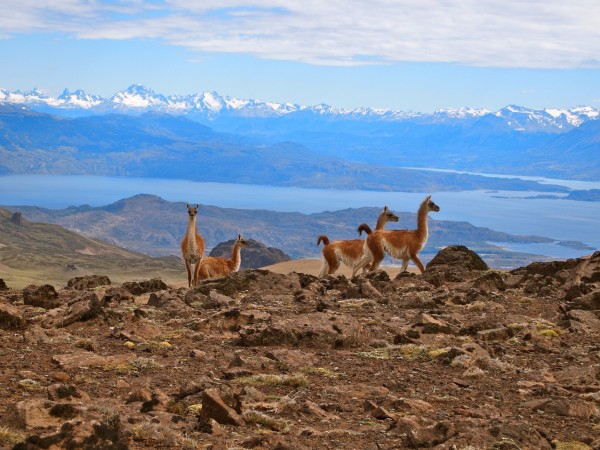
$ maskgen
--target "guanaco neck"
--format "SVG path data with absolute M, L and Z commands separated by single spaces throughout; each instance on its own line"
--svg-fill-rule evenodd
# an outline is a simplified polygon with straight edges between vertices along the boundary
M 418 213 L 418 220 L 416 234 L 420 242 L 423 243 L 427 240 L 428 236 L 428 211 L 429 213 L 428 205 L 428 201 L 424 201 L 420 206 Z
M 199 250 L 197 245 L 196 236 L 196 220 L 197 216 L 195 215 L 189 217 L 188 223 L 187 234 L 187 250 L 189 255 L 195 255 L 199 253 Z
M 238 271 L 241 264 L 241 246 L 239 242 L 236 242 L 233 247 L 232 252 L 232 257 L 233 267 L 234 271 Z
M 388 220 L 388 216 L 384 213 L 382 213 L 378 218 L 376 225 L 376 230 L 382 230 L 387 222 Z

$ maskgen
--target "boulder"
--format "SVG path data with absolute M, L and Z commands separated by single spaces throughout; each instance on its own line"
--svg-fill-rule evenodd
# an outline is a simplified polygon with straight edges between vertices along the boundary
M 51 413 L 52 409 L 60 404 L 50 400 L 40 399 L 31 399 L 21 401 L 8 407 L 6 412 L 2 418 L 2 424 L 19 429 L 47 428 L 59 426 L 63 419 L 57 415 Z
M 23 224 L 22 212 L 15 212 L 11 217 L 11 222 L 16 225 L 18 226 L 22 226 Z
M 291 257 L 286 254 L 281 250 L 273 247 L 267 247 L 262 243 L 252 239 L 248 239 L 249 247 L 241 249 L 241 269 L 251 269 L 263 267 L 286 261 L 290 261 Z M 231 253 L 235 240 L 232 240 L 220 243 L 211 250 L 209 256 L 231 258 Z
M 506 290 L 507 286 L 503 276 L 499 272 L 495 271 L 489 271 L 469 283 L 473 286 L 473 287 L 481 291 L 485 292 L 502 291 Z
M 68 289 L 81 290 L 92 289 L 98 287 L 107 285 L 111 285 L 111 281 L 107 276 L 99 275 L 85 275 L 87 276 L 77 277 L 73 278 L 68 281 L 67 286 Z
M 126 290 L 132 294 L 137 296 L 148 293 L 155 292 L 168 289 L 168 286 L 159 278 L 154 278 L 154 279 L 138 282 L 128 282 L 122 283 L 121 287 Z
M 111 368 L 121 367 L 125 367 L 129 362 L 135 358 L 135 355 L 127 354 L 106 356 L 98 355 L 92 352 L 80 350 L 67 354 L 55 355 L 51 357 L 52 362 L 56 364 L 65 370 L 74 369 L 88 368 L 92 367 L 107 370 Z
M 446 421 L 432 422 L 424 420 L 415 416 L 405 416 L 397 420 L 392 426 L 390 431 L 392 435 L 401 437 L 404 448 L 429 448 L 443 444 L 457 433 L 453 424 Z
M 85 292 L 82 296 L 70 302 L 66 308 L 57 315 L 51 315 L 42 322 L 42 326 L 46 328 L 52 327 L 63 328 L 80 321 L 85 321 L 97 317 L 102 310 L 101 304 L 96 294 L 92 292 Z
M 41 286 L 30 285 L 23 289 L 23 294 L 24 304 L 47 309 L 51 309 L 59 307 L 62 304 L 58 294 L 52 285 L 45 284 Z
M 569 329 L 578 332 L 600 334 L 600 320 L 594 312 L 582 310 L 571 310 L 566 315 L 568 321 Z
M 272 317 L 270 321 L 242 327 L 239 332 L 241 345 L 284 345 L 301 346 L 321 348 L 326 347 L 352 347 L 368 341 L 369 337 L 368 332 L 357 319 L 349 315 L 343 314 L 334 315 L 323 312 L 307 313 L 299 317 Z
M 0 304 L 0 329 L 7 330 L 21 330 L 26 328 L 27 323 L 20 313 L 19 309 L 7 304 Z
M 210 279 L 202 282 L 194 289 L 205 295 L 209 295 L 212 289 L 227 296 L 234 297 L 241 292 L 255 292 L 265 295 L 288 294 L 297 290 L 301 289 L 300 281 L 298 274 L 285 275 L 259 269 L 253 269 L 236 272 L 224 277 L 216 279 Z
M 80 390 L 74 385 L 70 385 L 59 383 L 48 386 L 48 396 L 50 400 L 57 401 L 79 402 L 83 402 L 87 403 L 90 401 L 90 397 L 87 393 Z
M 435 267 L 451 267 L 456 269 L 460 269 L 468 271 L 479 271 L 488 270 L 489 268 L 479 255 L 465 247 L 467 246 L 454 245 L 443 249 L 426 265 L 426 269 L 428 270 Z
M 229 425 L 242 426 L 246 424 L 243 418 L 238 415 L 236 411 L 225 403 L 216 389 L 208 389 L 203 391 L 201 416 L 205 419 L 212 419 L 223 425 Z

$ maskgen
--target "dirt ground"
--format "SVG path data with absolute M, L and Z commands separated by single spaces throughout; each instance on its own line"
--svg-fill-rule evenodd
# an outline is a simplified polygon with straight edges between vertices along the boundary
M 551 263 L 537 263 L 508 273 L 477 267 L 476 255 L 466 249 L 450 248 L 422 274 L 379 271 L 350 280 L 344 275 L 317 279 L 319 260 L 284 263 L 265 270 L 246 270 L 218 280 L 208 280 L 194 288 L 165 285 L 160 279 L 114 285 L 98 277 L 82 277 L 67 287 L 30 286 L 22 291 L 0 286 L 0 448 L 229 449 L 539 449 L 600 449 L 600 318 L 600 252 L 588 258 Z
M 308 274 L 315 276 L 319 274 L 322 262 L 320 259 L 298 259 L 296 260 L 288 261 L 264 267 L 264 269 L 277 273 L 284 274 L 289 274 L 293 272 Z M 400 266 L 382 266 L 381 269 L 385 271 L 391 278 L 396 277 L 400 270 Z M 342 275 L 350 277 L 352 273 L 352 269 L 342 264 L 336 272 L 335 276 Z M 407 270 L 412 273 L 418 273 L 418 269 L 410 264 Z

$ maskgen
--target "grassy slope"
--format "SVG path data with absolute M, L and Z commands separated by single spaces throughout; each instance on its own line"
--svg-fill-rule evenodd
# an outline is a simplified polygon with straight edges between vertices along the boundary
M 153 258 L 116 247 L 112 245 L 94 240 L 67 230 L 57 225 L 42 223 L 35 223 L 22 219 L 22 225 L 17 225 L 11 221 L 12 214 L 5 210 L 0 209 L 0 275 L 10 287 L 20 288 L 29 284 L 52 284 L 58 287 L 66 284 L 69 279 L 88 274 L 98 274 L 107 275 L 114 282 L 119 283 L 123 281 L 138 280 L 160 277 L 167 282 L 179 284 L 186 280 L 182 262 L 176 257 L 166 258 Z

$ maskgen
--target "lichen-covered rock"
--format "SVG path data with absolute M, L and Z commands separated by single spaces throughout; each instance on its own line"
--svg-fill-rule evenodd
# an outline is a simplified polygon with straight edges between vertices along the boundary
M 208 280 L 202 282 L 194 289 L 205 295 L 209 295 L 210 291 L 214 290 L 222 294 L 233 297 L 243 292 L 259 292 L 264 295 L 285 294 L 295 291 L 301 288 L 298 274 L 285 275 L 274 273 L 266 270 L 254 269 L 236 272 L 226 277 Z
M 279 249 L 265 246 L 264 244 L 253 239 L 248 239 L 249 247 L 241 249 L 241 269 L 251 269 L 263 267 L 286 261 L 290 261 L 291 257 Z M 231 253 L 235 240 L 230 240 L 225 242 L 220 243 L 211 250 L 209 256 L 231 258 Z
M 102 286 L 111 285 L 111 281 L 107 276 L 101 275 L 88 275 L 80 277 L 76 277 L 69 280 L 66 287 L 70 289 L 81 290 L 91 289 Z
M 27 324 L 26 320 L 22 316 L 17 308 L 12 306 L 8 304 L 4 304 L 0 303 L 0 329 L 7 330 L 21 330 L 26 328 Z
M 486 263 L 482 260 L 480 256 L 465 246 L 453 245 L 443 249 L 426 265 L 426 269 L 428 270 L 435 267 L 443 266 L 470 271 L 477 271 L 488 270 L 489 268 Z
M 159 278 L 152 278 L 154 279 L 137 282 L 128 282 L 122 283 L 121 287 L 129 292 L 134 295 L 140 295 L 148 293 L 155 292 L 168 289 L 168 286 Z
M 46 328 L 51 327 L 56 327 L 61 328 L 66 327 L 76 322 L 88 320 L 94 318 L 100 314 L 102 310 L 102 306 L 97 296 L 94 292 L 85 292 L 83 295 L 73 300 L 63 309 L 56 314 L 50 315 L 47 319 L 42 322 L 42 326 Z
M 61 301 L 57 292 L 52 285 L 44 284 L 46 285 L 39 286 L 31 285 L 23 289 L 23 298 L 25 304 L 46 309 L 51 309 L 59 307 L 61 305 Z
M 236 411 L 225 403 L 216 389 L 208 389 L 203 391 L 201 416 L 207 419 L 212 419 L 220 424 L 229 425 L 241 426 L 245 425 L 244 419 L 238 415 Z

